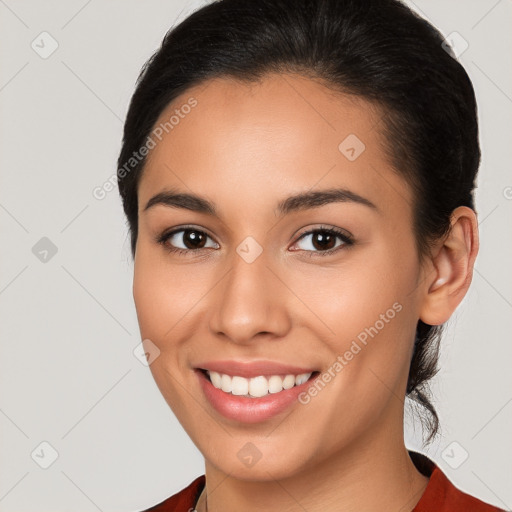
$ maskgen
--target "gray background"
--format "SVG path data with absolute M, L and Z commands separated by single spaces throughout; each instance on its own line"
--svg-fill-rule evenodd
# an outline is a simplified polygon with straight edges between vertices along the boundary
M 159 44 L 167 29 L 202 3 L 182 0 L 160 1 L 110 0 L 34 1 L 0 0 L 1 45 L 0 52 L 1 152 L 0 220 L 2 233 L 2 263 L 0 271 L 0 511 L 138 511 L 164 499 L 204 472 L 202 457 L 172 414 L 152 379 L 150 372 L 132 353 L 140 341 L 131 291 L 132 267 L 126 228 L 117 188 L 99 202 L 91 192 L 115 173 L 124 116 L 141 66 Z M 512 508 L 512 374 L 510 370 L 512 314 L 512 185 L 511 162 L 512 80 L 510 63 L 512 4 L 509 0 L 418 1 L 411 5 L 447 35 L 457 31 L 469 45 L 460 58 L 474 84 L 478 98 L 483 158 L 476 196 L 482 243 L 471 290 L 450 323 L 444 339 L 441 370 L 432 387 L 444 434 L 427 452 L 458 487 L 503 508 Z M 408 447 L 420 448 L 418 426 L 407 422 Z M 42 31 L 47 31 L 58 44 L 56 52 L 44 59 L 30 46 L 34 40 L 39 52 L 50 50 L 52 42 Z M 59 456 L 46 470 L 39 465 L 51 463 L 52 449 L 40 442 L 47 441 Z M 48 242 L 47 237 L 58 251 L 53 256 Z

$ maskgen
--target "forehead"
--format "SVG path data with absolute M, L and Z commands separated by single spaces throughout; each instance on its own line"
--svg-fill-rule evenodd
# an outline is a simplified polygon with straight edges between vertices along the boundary
M 188 189 L 211 198 L 220 204 L 235 191 L 242 202 L 249 197 L 262 204 L 288 192 L 297 192 L 318 187 L 343 186 L 369 198 L 376 203 L 409 200 L 409 191 L 405 181 L 392 170 L 383 152 L 382 113 L 377 106 L 359 97 L 332 91 L 319 82 L 299 75 L 272 74 L 256 82 L 248 83 L 229 78 L 216 78 L 189 89 L 173 101 L 160 115 L 155 128 L 167 125 L 149 156 L 139 187 L 139 203 L 141 209 L 149 197 L 167 186 Z M 195 102 L 194 108 L 187 107 Z

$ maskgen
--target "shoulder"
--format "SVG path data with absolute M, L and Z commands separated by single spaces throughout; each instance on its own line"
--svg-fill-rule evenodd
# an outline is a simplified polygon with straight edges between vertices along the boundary
M 142 512 L 191 512 L 194 508 L 198 498 L 204 487 L 205 483 L 205 474 L 197 478 L 185 488 L 162 502 Z
M 492 505 L 486 503 L 458 489 L 434 463 L 425 457 L 424 461 L 425 463 L 422 469 L 426 467 L 430 470 L 430 480 L 420 500 L 412 512 L 460 512 L 465 511 L 478 512 L 503 512 L 503 510 Z

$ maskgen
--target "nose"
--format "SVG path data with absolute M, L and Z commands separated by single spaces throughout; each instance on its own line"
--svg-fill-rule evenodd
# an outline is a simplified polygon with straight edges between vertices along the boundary
M 279 272 L 275 268 L 271 268 L 264 251 L 255 261 L 249 263 L 234 253 L 231 267 L 225 276 L 215 288 L 211 298 L 209 327 L 217 337 L 223 335 L 235 344 L 250 344 L 263 335 L 273 338 L 284 337 L 290 328 L 291 324 L 290 313 L 288 307 L 291 299 L 289 291 L 278 276 Z

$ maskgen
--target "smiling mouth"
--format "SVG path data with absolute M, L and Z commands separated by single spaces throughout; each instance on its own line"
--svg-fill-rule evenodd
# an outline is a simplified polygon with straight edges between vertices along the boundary
M 271 394 L 277 394 L 281 392 L 303 384 L 310 380 L 314 379 L 320 372 L 317 371 L 295 375 L 291 374 L 284 375 L 258 376 L 250 378 L 246 378 L 239 376 L 234 376 L 204 369 L 199 369 L 217 390 L 218 389 L 229 395 L 241 396 L 249 398 L 259 398 L 267 396 Z

